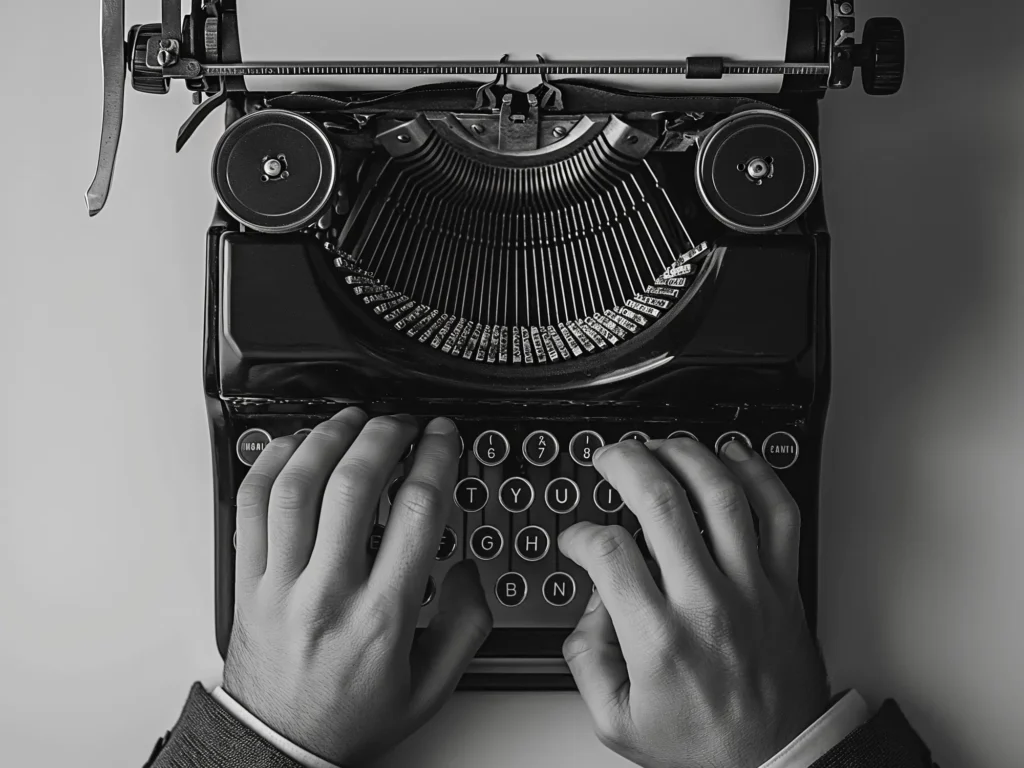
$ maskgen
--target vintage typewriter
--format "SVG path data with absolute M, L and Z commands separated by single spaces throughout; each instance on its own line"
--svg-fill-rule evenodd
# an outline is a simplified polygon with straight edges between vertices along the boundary
M 819 100 L 828 89 L 849 87 L 857 67 L 869 94 L 894 94 L 904 77 L 904 33 L 896 18 L 870 19 L 855 42 L 854 2 L 790 2 L 785 62 L 746 61 L 708 56 L 668 61 L 580 61 L 406 62 L 244 63 L 238 21 L 247 9 L 233 0 L 164 0 L 161 23 L 133 27 L 125 38 L 123 0 L 103 0 L 104 115 L 99 167 L 86 201 L 94 215 L 106 201 L 120 128 L 126 70 L 136 91 L 160 95 L 177 78 L 192 91 L 196 109 L 180 129 L 179 149 L 205 117 L 224 104 L 227 124 L 211 162 L 218 205 L 208 233 L 204 378 L 212 435 L 215 482 L 216 626 L 219 649 L 225 653 L 232 625 L 234 497 L 247 469 L 272 437 L 309 429 L 350 403 L 376 413 L 444 414 L 458 423 L 464 446 L 452 510 L 423 599 L 423 625 L 435 609 L 436 585 L 456 560 L 477 559 L 496 626 L 463 685 L 548 688 L 572 685 L 559 650 L 593 589 L 585 574 L 557 551 L 556 534 L 580 520 L 622 524 L 645 546 L 637 520 L 591 466 L 592 451 L 610 441 L 690 435 L 717 451 L 730 438 L 746 441 L 778 469 L 804 513 L 800 583 L 812 627 L 816 610 L 817 497 L 820 450 L 830 388 L 829 239 L 822 201 L 817 129 Z M 245 78 L 273 73 L 314 78 L 413 73 L 436 82 L 399 90 L 250 91 Z M 781 90 L 763 94 L 688 91 L 687 84 L 761 74 L 782 76 Z M 601 84 L 606 74 L 678 76 L 679 88 L 643 92 Z M 380 538 L 403 466 L 379 502 L 371 549 Z M 508 75 L 536 76 L 531 89 L 511 88 Z M 483 83 L 451 78 L 484 75 Z

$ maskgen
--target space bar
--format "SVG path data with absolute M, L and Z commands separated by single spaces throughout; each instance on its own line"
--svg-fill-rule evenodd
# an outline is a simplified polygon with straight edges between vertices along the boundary
M 472 674 L 569 674 L 569 669 L 564 659 L 558 658 L 539 659 L 535 658 L 476 658 L 471 661 L 467 673 Z

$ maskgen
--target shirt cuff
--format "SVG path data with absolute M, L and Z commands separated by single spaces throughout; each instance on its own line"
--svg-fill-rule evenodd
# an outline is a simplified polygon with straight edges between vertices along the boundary
M 217 703 L 236 719 L 287 757 L 305 768 L 340 768 L 335 765 L 309 752 L 285 738 L 269 727 L 246 709 L 219 685 L 210 693 Z
M 868 709 L 862 697 L 854 690 L 850 690 L 825 713 L 809 726 L 786 747 L 761 766 L 761 768 L 808 768 L 868 719 Z

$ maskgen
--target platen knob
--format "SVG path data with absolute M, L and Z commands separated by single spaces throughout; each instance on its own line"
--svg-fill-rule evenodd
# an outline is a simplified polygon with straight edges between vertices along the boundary
M 130 67 L 132 87 L 136 91 L 153 94 L 165 94 L 169 92 L 170 84 L 169 79 L 164 77 L 161 70 L 148 67 L 146 63 L 148 40 L 161 37 L 161 24 L 135 25 L 130 31 L 128 40 L 131 47 Z
M 899 91 L 903 81 L 905 65 L 905 39 L 903 27 L 899 19 L 888 17 L 870 19 L 865 24 L 860 49 L 862 82 L 865 92 L 872 95 L 892 95 Z

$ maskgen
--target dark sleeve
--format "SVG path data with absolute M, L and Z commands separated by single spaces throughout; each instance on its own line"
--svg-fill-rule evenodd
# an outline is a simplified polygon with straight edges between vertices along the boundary
M 932 759 L 928 748 L 913 729 L 894 700 L 890 699 L 884 702 L 878 712 L 866 723 L 855 730 L 831 750 L 812 764 L 812 768 L 938 768 Z
M 171 731 L 158 741 L 148 761 L 143 768 L 302 768 L 246 727 L 224 710 L 199 683 L 194 683 L 186 703 L 178 721 Z

